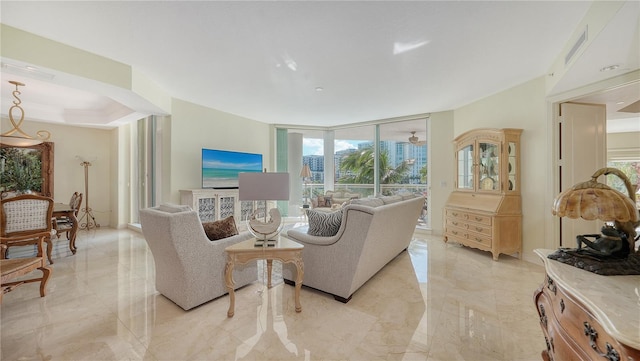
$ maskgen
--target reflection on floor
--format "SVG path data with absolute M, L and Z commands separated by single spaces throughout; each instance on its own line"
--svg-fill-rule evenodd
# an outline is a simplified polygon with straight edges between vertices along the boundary
M 402 253 L 361 288 L 347 305 L 337 302 L 330 296 L 304 287 L 301 294 L 302 312 L 296 314 L 292 286 L 285 285 L 274 273 L 274 287 L 267 289 L 263 280 L 236 291 L 236 312 L 234 318 L 227 318 L 228 295 L 186 312 L 155 291 L 153 258 L 141 234 L 134 231 L 101 228 L 97 230 L 79 232 L 77 241 L 78 253 L 72 256 L 65 241 L 55 241 L 53 272 L 46 297 L 40 299 L 37 284 L 27 284 L 5 295 L 1 310 L 1 360 L 364 360 L 538 360 L 545 344 L 531 296 L 544 278 L 542 266 L 504 256 L 494 263 L 490 254 L 445 243 L 438 237 L 417 234 L 408 251 Z

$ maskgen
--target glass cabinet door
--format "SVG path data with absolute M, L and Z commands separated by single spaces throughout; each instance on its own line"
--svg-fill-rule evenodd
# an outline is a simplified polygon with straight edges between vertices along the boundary
M 473 189 L 473 154 L 474 148 L 472 144 L 470 144 L 458 150 L 457 155 L 457 189 Z
M 500 189 L 500 166 L 499 162 L 500 150 L 499 144 L 480 142 L 479 145 L 479 178 L 477 186 L 477 189 L 482 190 L 494 191 Z
M 516 159 L 517 161 L 516 155 L 517 156 L 516 152 L 517 150 L 515 142 L 509 142 L 507 152 L 508 150 L 508 191 L 516 191 L 516 184 L 517 164 Z

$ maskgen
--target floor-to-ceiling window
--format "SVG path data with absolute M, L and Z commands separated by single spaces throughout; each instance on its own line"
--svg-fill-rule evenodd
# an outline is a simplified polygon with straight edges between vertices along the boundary
M 289 156 L 297 159 L 289 159 L 290 165 L 297 165 L 296 174 L 300 173 L 300 205 L 304 204 L 328 191 L 356 193 L 361 197 L 366 197 L 404 193 L 418 193 L 428 197 L 428 150 L 427 117 L 415 117 L 402 120 L 323 129 L 288 128 L 289 138 L 301 138 L 301 149 L 296 151 L 288 150 Z M 419 226 L 428 228 L 430 220 L 426 203 L 419 221 Z M 302 177 L 305 164 L 310 167 L 309 177 Z M 289 145 L 298 144 L 298 141 L 288 141 Z
M 159 136 L 159 129 L 161 123 L 156 116 L 151 116 L 138 120 L 132 128 L 131 165 L 130 173 L 131 183 L 135 185 L 131 190 L 130 198 L 132 207 L 131 208 L 130 223 L 139 223 L 138 216 L 139 210 L 148 207 L 155 206 L 157 201 L 159 192 L 159 184 L 161 181 L 161 140 Z
M 427 118 L 420 118 L 401 122 L 386 123 L 379 125 L 379 175 L 380 195 L 392 195 L 406 193 L 420 193 L 428 200 L 428 149 Z M 419 226 L 429 227 L 428 203 L 426 200 L 419 221 Z
M 362 197 L 367 197 L 375 195 L 375 147 L 376 125 L 367 125 L 365 126 L 353 127 L 334 130 L 333 154 L 334 174 L 334 190 L 339 191 L 344 191 L 358 194 Z

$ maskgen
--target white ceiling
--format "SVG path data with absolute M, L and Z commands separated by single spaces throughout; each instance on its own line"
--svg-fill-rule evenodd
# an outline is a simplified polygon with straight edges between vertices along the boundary
M 0 19 L 2 23 L 127 64 L 154 81 L 171 96 L 267 123 L 330 126 L 449 110 L 546 74 L 591 5 L 584 1 L 280 1 L 158 1 L 96 1 L 44 2 L 3 0 L 0 4 Z M 134 94 L 116 96 L 98 86 L 77 83 L 71 90 L 63 80 L 69 77 L 50 69 L 24 72 L 23 63 L 2 57 L 2 115 L 6 116 L 10 104 L 12 87 L 6 80 L 20 80 L 26 83 L 21 96 L 27 118 L 79 125 L 111 127 L 153 111 Z M 591 45 L 557 86 L 555 92 L 572 89 L 640 68 L 638 33 L 640 1 L 629 1 L 605 30 L 598 34 Z M 629 89 L 632 98 L 640 99 L 640 84 Z M 607 73 L 598 70 L 613 63 L 621 66 Z M 623 117 L 640 128 L 637 114 Z M 612 108 L 611 119 L 620 118 Z M 609 97 L 600 101 L 618 103 Z

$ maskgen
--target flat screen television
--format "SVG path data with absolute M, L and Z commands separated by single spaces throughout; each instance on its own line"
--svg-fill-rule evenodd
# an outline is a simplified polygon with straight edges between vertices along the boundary
M 238 188 L 238 174 L 241 172 L 261 172 L 263 168 L 262 154 L 256 154 L 221 150 L 207 149 L 202 148 L 202 188 L 208 188 L 229 189 Z

